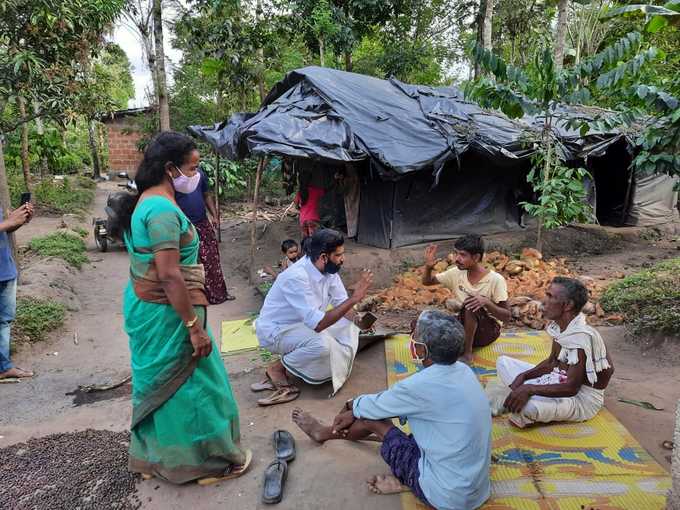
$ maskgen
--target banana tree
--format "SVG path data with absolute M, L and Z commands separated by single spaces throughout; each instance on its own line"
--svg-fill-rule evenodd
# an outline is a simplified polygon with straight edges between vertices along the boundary
M 508 117 L 517 118 L 527 115 L 543 120 L 538 137 L 530 134 L 528 141 L 535 147 L 534 168 L 528 175 L 528 179 L 538 197 L 538 203 L 523 203 L 525 210 L 538 218 L 537 249 L 542 250 L 542 232 L 544 227 L 549 229 L 586 219 L 589 212 L 584 200 L 585 194 L 583 179 L 587 174 L 585 170 L 568 168 L 564 163 L 564 151 L 554 129 L 557 122 L 567 122 L 567 118 L 562 118 L 558 107 L 560 103 L 575 104 L 587 104 L 591 98 L 591 89 L 607 90 L 619 87 L 623 79 L 637 74 L 645 63 L 657 57 L 659 52 L 653 48 L 643 50 L 641 46 L 642 37 L 638 32 L 631 32 L 606 49 L 570 68 L 557 69 L 551 50 L 547 46 L 537 51 L 531 63 L 523 69 L 507 64 L 498 56 L 478 45 L 473 46 L 471 58 L 491 74 L 470 84 L 466 89 L 466 94 L 483 106 L 502 110 Z

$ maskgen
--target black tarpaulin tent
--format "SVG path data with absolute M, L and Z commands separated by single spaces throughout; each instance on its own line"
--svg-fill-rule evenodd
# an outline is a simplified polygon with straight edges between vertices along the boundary
M 526 174 L 534 148 L 529 140 L 538 136 L 543 119 L 534 116 L 512 121 L 501 113 L 486 110 L 464 98 L 457 88 L 413 85 L 320 67 L 308 67 L 291 72 L 274 86 L 257 113 L 234 114 L 229 120 L 211 127 L 192 126 L 190 133 L 211 144 L 217 152 L 230 159 L 274 155 L 299 161 L 322 162 L 333 168 L 347 164 L 355 165 L 361 178 L 358 241 L 380 247 L 393 247 L 446 238 L 469 232 L 490 233 L 520 228 L 519 200 L 527 198 Z M 632 141 L 622 132 L 591 132 L 585 137 L 567 123 L 568 119 L 593 117 L 603 111 L 590 108 L 559 105 L 560 119 L 553 128 L 561 144 L 561 153 L 568 164 L 587 166 L 593 175 L 598 195 L 603 195 L 597 209 L 598 215 L 618 210 L 619 218 L 624 217 L 634 194 L 629 166 L 632 156 Z

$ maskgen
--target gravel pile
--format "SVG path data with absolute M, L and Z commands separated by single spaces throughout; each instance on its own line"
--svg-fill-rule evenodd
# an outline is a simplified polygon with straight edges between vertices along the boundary
M 104 509 L 133 510 L 141 507 L 141 502 L 136 494 L 135 484 L 139 477 L 127 471 L 129 433 L 87 429 L 83 431 L 50 435 L 0 449 L 0 508 L 21 510 L 86 509 Z

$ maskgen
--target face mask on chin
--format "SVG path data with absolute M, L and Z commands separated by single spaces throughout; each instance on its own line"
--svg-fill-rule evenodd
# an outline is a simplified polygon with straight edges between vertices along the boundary
M 201 176 L 199 172 L 195 172 L 197 173 L 191 177 L 185 176 L 179 168 L 180 167 L 175 167 L 178 171 L 180 175 L 176 177 L 172 178 L 172 182 L 174 190 L 180 193 L 189 194 L 196 190 L 200 182 Z
M 409 349 L 411 357 L 414 362 L 421 363 L 423 362 L 425 358 L 419 356 L 416 349 L 416 345 L 423 345 L 427 352 L 427 347 L 424 343 L 415 341 L 412 336 L 409 341 Z

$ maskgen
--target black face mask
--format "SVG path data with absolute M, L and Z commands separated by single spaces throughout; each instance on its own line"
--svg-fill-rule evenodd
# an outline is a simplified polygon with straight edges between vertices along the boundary
M 339 272 L 342 266 L 334 263 L 329 258 L 326 262 L 324 269 L 324 273 L 329 274 L 335 274 Z

